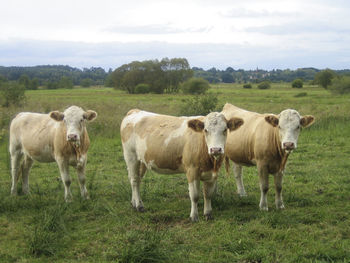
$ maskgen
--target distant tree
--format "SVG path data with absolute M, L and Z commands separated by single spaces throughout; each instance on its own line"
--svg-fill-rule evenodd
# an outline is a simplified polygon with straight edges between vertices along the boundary
M 67 77 L 63 76 L 58 83 L 58 87 L 61 89 L 73 89 L 73 83 L 71 79 Z
M 227 67 L 225 71 L 231 73 L 235 72 L 233 71 L 235 70 L 231 67 Z
M 183 83 L 182 88 L 183 93 L 188 94 L 204 94 L 210 87 L 209 82 L 202 78 L 192 78 Z
M 7 81 L 9 82 L 2 82 L 0 86 L 0 90 L 1 96 L 3 100 L 3 103 L 2 103 L 4 107 L 8 107 L 11 105 L 21 105 L 22 103 L 25 99 L 25 86 L 17 82 L 11 81 Z
M 345 94 L 350 93 L 350 76 L 342 76 L 336 78 L 332 81 L 332 85 L 330 87 L 330 91 L 331 89 L 332 93 L 339 94 Z
M 251 83 L 247 83 L 243 85 L 243 88 L 247 89 L 251 89 L 252 88 L 252 84 Z
M 140 83 L 142 84 L 138 84 L 135 88 L 135 92 L 133 93 L 138 94 L 143 94 L 150 93 L 151 90 L 149 85 L 147 84 L 146 84 Z
M 317 84 L 321 85 L 322 87 L 326 89 L 331 85 L 332 81 L 332 79 L 336 77 L 336 73 L 332 70 L 331 69 L 328 69 L 321 71 L 316 74 L 315 77 L 314 82 Z
M 299 78 L 297 79 L 296 79 L 293 81 L 291 85 L 292 85 L 292 88 L 302 88 L 303 86 L 303 80 Z
M 80 84 L 82 87 L 86 88 L 91 86 L 93 81 L 91 80 L 93 79 L 87 78 L 86 78 L 82 80 Z
M 272 86 L 271 85 L 269 81 L 262 81 L 264 82 L 260 82 L 258 85 L 258 89 L 268 89 Z
M 25 89 L 29 89 L 30 84 L 30 80 L 28 76 L 24 74 L 25 75 L 21 75 L 21 77 L 19 79 L 19 84 L 24 85 Z
M 47 90 L 48 89 L 58 89 L 59 87 L 59 86 L 58 82 L 54 81 L 50 81 L 46 83 Z
M 37 90 L 39 86 L 39 82 L 38 78 L 34 78 L 29 82 L 29 86 L 26 88 L 29 90 Z
M 165 92 L 172 93 L 179 91 L 180 84 L 188 79 L 193 75 L 193 71 L 190 69 L 188 61 L 183 58 L 174 58 L 172 59 L 164 58 L 160 61 L 156 60 L 141 61 L 135 61 L 121 66 L 111 73 L 111 81 L 116 89 L 121 89 L 125 90 L 129 93 L 135 93 L 135 89 L 138 84 L 148 84 L 152 93 L 161 93 Z
M 223 73 L 221 77 L 222 81 L 222 82 L 227 83 L 232 83 L 234 82 L 234 78 L 233 78 L 232 74 L 226 72 L 224 73 Z

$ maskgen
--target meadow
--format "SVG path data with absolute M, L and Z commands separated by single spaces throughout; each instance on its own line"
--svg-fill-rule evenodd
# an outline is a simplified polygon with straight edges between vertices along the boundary
M 306 86 L 301 89 L 292 89 L 288 83 L 274 84 L 270 90 L 244 89 L 239 85 L 214 85 L 209 92 L 218 94 L 220 108 L 227 102 L 252 111 L 277 113 L 287 108 L 294 108 L 302 114 L 313 114 L 316 119 L 315 124 L 301 132 L 297 149 L 290 155 L 284 176 L 283 193 L 286 210 L 280 211 L 275 209 L 273 181 L 270 177 L 269 212 L 260 212 L 258 207 L 260 195 L 256 167 L 244 168 L 244 180 L 248 197 L 242 198 L 238 197 L 232 171 L 227 178 L 222 168 L 218 180 L 218 188 L 212 204 L 214 220 L 206 222 L 202 216 L 203 206 L 202 194 L 199 202 L 200 222 L 192 223 L 189 218 L 190 208 L 186 175 L 162 175 L 152 172 L 146 172 L 140 191 L 147 212 L 139 213 L 133 210 L 130 203 L 131 191 L 122 152 L 119 129 L 121 120 L 128 110 L 135 108 L 166 114 L 179 115 L 179 107 L 191 96 L 182 94 L 146 95 L 131 95 L 108 88 L 97 87 L 85 89 L 77 88 L 70 90 L 39 90 L 26 92 L 26 103 L 20 107 L 0 108 L 0 262 L 246 262 L 350 262 L 350 95 L 334 95 L 316 86 Z M 71 167 L 73 202 L 65 204 L 63 187 L 56 164 L 34 163 L 30 175 L 30 196 L 21 195 L 21 182 L 18 188 L 19 196 L 11 197 L 10 159 L 8 151 L 8 126 L 10 121 L 18 112 L 29 111 L 46 113 L 52 110 L 63 110 L 71 104 L 98 111 L 98 118 L 87 126 L 91 141 L 86 174 L 90 200 L 82 201 L 75 170 Z

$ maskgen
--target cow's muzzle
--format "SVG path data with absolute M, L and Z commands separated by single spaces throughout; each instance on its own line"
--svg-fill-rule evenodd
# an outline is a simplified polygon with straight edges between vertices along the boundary
M 211 155 L 215 157 L 216 157 L 223 154 L 223 149 L 220 147 L 213 147 L 211 148 L 210 149 L 210 155 Z
M 78 135 L 76 134 L 68 134 L 67 136 L 67 140 L 71 142 L 76 142 L 78 139 Z
M 295 149 L 295 144 L 292 142 L 284 142 L 283 145 L 283 149 L 287 151 L 291 151 Z

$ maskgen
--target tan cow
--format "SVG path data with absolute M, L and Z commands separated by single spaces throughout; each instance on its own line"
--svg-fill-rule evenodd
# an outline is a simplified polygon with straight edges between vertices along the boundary
M 246 195 L 242 179 L 242 166 L 248 166 L 257 165 L 261 191 L 260 210 L 268 210 L 267 197 L 269 186 L 268 180 L 269 174 L 273 174 L 274 178 L 276 191 L 275 196 L 275 202 L 277 209 L 284 209 L 282 197 L 282 179 L 288 155 L 297 147 L 297 140 L 302 127 L 307 127 L 313 124 L 315 118 L 310 115 L 302 116 L 295 110 L 289 109 L 282 111 L 279 115 L 269 114 L 261 114 L 244 110 L 226 102 L 222 112 L 227 119 L 233 116 L 244 119 L 244 124 L 239 130 L 229 133 L 226 146 L 226 169 L 228 173 L 228 158 L 234 162 L 234 172 L 237 185 L 237 189 L 240 196 Z
M 211 197 L 216 184 L 217 172 L 223 160 L 227 133 L 227 129 L 233 131 L 243 124 L 241 118 L 230 118 L 228 122 L 223 115 L 218 113 L 211 113 L 204 117 L 177 117 L 161 115 L 135 109 L 128 112 L 121 125 L 121 134 L 124 156 L 127 165 L 128 175 L 132 190 L 132 206 L 139 211 L 144 211 L 144 207 L 140 195 L 140 181 L 147 169 L 150 169 L 163 174 L 186 173 L 189 186 L 189 193 L 191 201 L 191 212 L 190 216 L 193 221 L 198 221 L 198 210 L 197 206 L 199 195 L 200 179 L 204 182 L 203 190 L 204 196 L 204 214 L 207 220 L 211 218 Z
M 65 201 L 71 201 L 72 197 L 70 189 L 71 180 L 69 174 L 69 164 L 76 168 L 80 184 L 81 196 L 84 198 L 89 198 L 85 184 L 85 168 L 87 160 L 87 153 L 90 143 L 85 123 L 94 119 L 97 117 L 97 113 L 91 110 L 85 111 L 79 107 L 75 106 L 71 106 L 63 112 L 55 111 L 48 114 L 43 114 L 27 112 L 20 113 L 12 120 L 10 128 L 10 144 L 9 149 L 11 156 L 11 165 L 12 181 L 11 194 L 17 195 L 17 183 L 20 173 L 22 173 L 22 189 L 25 194 L 29 194 L 29 172 L 34 160 L 41 162 L 57 162 L 65 189 Z M 24 156 L 22 164 L 20 162 Z

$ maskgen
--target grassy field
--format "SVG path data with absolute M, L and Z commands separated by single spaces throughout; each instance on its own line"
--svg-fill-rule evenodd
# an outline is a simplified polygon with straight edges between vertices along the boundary
M 141 193 L 146 209 L 145 213 L 136 213 L 130 206 L 131 191 L 123 158 L 119 130 L 121 120 L 128 110 L 135 107 L 161 113 L 179 115 L 179 107 L 189 95 L 130 95 L 107 88 L 76 89 L 70 90 L 42 90 L 26 92 L 27 100 L 24 106 L 6 109 L 0 107 L 0 262 L 253 262 L 350 262 L 350 96 L 335 96 L 320 88 L 309 86 L 299 89 L 292 89 L 289 84 L 274 84 L 270 90 L 246 90 L 234 85 L 215 85 L 210 92 L 218 94 L 220 106 L 228 102 L 252 111 L 277 113 L 286 108 L 294 108 L 302 114 L 313 114 L 316 118 L 315 124 L 301 133 L 297 150 L 290 156 L 285 173 L 283 193 L 286 209 L 278 212 L 274 206 L 274 192 L 272 180 L 269 195 L 269 212 L 260 212 L 258 208 L 260 194 L 256 168 L 245 168 L 244 177 L 248 198 L 237 197 L 233 175 L 226 177 L 222 169 L 219 178 L 217 193 L 213 201 L 213 221 L 206 222 L 202 215 L 199 223 L 192 223 L 189 219 L 190 205 L 187 182 L 184 175 L 161 175 L 148 171 L 142 183 Z M 87 184 L 91 199 L 87 201 L 81 201 L 76 172 L 71 168 L 73 203 L 65 204 L 63 196 L 64 191 L 56 164 L 35 163 L 31 171 L 29 196 L 21 195 L 20 184 L 18 197 L 10 197 L 10 173 L 8 147 L 8 123 L 17 113 L 23 111 L 46 112 L 53 110 L 62 110 L 73 104 L 98 111 L 98 117 L 88 128 L 91 140 L 87 170 Z M 203 200 L 201 196 L 199 204 L 200 214 L 203 208 Z

